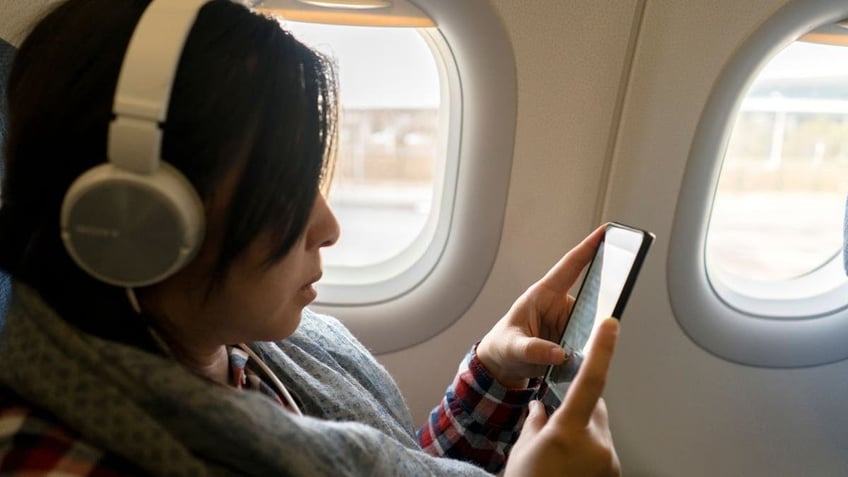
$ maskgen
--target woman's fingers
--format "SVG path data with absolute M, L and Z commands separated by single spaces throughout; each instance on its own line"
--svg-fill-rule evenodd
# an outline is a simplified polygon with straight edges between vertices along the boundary
M 586 353 L 586 357 L 574 381 L 569 389 L 564 402 L 559 410 L 553 417 L 565 425 L 584 427 L 588 425 L 590 421 L 604 389 L 607 374 L 612 358 L 619 330 L 618 320 L 611 318 L 607 318 L 598 327 Z
M 580 243 L 563 256 L 545 275 L 539 282 L 544 287 L 566 293 L 577 279 L 582 271 L 590 262 L 599 243 L 603 236 L 606 225 L 602 225 L 595 230 Z

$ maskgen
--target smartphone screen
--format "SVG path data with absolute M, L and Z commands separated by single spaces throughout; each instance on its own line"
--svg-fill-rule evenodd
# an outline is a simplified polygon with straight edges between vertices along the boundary
M 648 249 L 653 240 L 653 235 L 648 232 L 618 224 L 612 223 L 607 225 L 603 239 L 600 243 L 585 275 L 584 279 L 570 313 L 569 319 L 560 342 L 566 353 L 566 359 L 561 365 L 549 367 L 544 377 L 542 393 L 542 401 L 550 411 L 558 406 L 564 399 L 569 386 L 574 379 L 584 358 L 584 351 L 595 327 L 602 320 L 611 316 L 621 319 L 621 315 Z

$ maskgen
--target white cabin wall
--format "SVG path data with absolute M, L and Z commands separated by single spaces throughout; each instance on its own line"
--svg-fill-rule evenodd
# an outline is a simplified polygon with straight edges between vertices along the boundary
M 658 238 L 628 306 L 606 396 L 611 415 L 611 425 L 626 475 L 637 477 L 706 476 L 848 476 L 848 413 L 844 410 L 848 390 L 848 362 L 803 369 L 785 370 L 754 368 L 726 362 L 701 349 L 684 334 L 674 318 L 667 293 L 667 257 L 673 216 L 687 158 L 701 111 L 725 62 L 755 29 L 786 2 L 779 0 L 736 1 L 649 0 L 645 12 L 614 157 L 604 220 L 615 219 L 654 230 Z
M 627 40 L 638 2 L 545 1 L 525 2 L 494 0 L 514 45 L 519 79 L 519 108 L 514 164 L 502 241 L 493 271 L 479 298 L 458 323 L 434 339 L 405 351 L 379 356 L 403 387 L 417 422 L 440 397 L 457 361 L 472 340 L 481 336 L 524 288 L 541 275 L 552 262 L 602 220 L 617 220 L 653 230 L 658 238 L 629 304 L 606 395 L 616 443 L 626 474 L 638 477 L 699 476 L 848 475 L 848 420 L 843 397 L 848 395 L 848 362 L 795 370 L 759 369 L 726 362 L 702 350 L 684 334 L 674 318 L 668 299 L 666 272 L 669 236 L 684 168 L 700 114 L 723 65 L 749 35 L 787 0 L 647 0 L 620 119 L 615 116 L 615 99 L 626 63 Z M 608 178 L 604 167 L 607 146 L 615 146 Z M 607 188 L 606 199 L 598 204 L 597 191 Z
M 25 37 L 29 30 L 49 5 L 57 3 L 57 0 L 0 0 L 0 38 L 2 38 L 14 46 L 18 46 Z
M 571 247 L 577 243 L 596 226 L 598 190 L 603 183 L 612 127 L 617 123 L 616 104 L 638 1 L 598 2 L 594 0 L 535 0 L 531 2 L 508 0 L 493 0 L 510 35 L 516 57 L 518 80 L 518 115 L 513 169 L 502 240 L 493 270 L 479 297 L 461 319 L 446 331 L 426 342 L 409 349 L 379 356 L 380 361 L 388 367 L 404 391 L 416 422 L 423 423 L 429 410 L 438 403 L 462 356 L 473 342 L 478 339 L 504 314 L 515 299 Z

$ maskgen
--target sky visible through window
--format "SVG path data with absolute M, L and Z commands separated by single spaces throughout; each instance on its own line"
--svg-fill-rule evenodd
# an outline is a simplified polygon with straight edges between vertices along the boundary
M 350 108 L 438 108 L 440 100 L 438 74 L 431 51 L 415 30 L 404 28 L 383 28 L 325 25 L 290 22 L 284 22 L 283 26 L 305 43 L 337 59 L 340 76 L 340 94 L 344 106 Z
M 792 44 L 775 57 L 760 74 L 760 78 L 782 78 L 805 77 L 838 76 L 848 77 L 848 65 L 846 47 L 825 45 L 798 41 Z

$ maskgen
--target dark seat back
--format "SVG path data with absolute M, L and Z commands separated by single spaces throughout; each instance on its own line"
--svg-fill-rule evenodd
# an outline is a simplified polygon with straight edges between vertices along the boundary
M 6 82 L 11 66 L 13 56 L 15 52 L 15 48 L 3 39 L 0 39 L 0 178 L 4 170 L 5 162 L 4 154 L 5 150 L 6 122 L 7 100 Z M 8 308 L 11 292 L 11 282 L 10 278 L 7 274 L 0 272 L 0 328 L 3 325 Z

